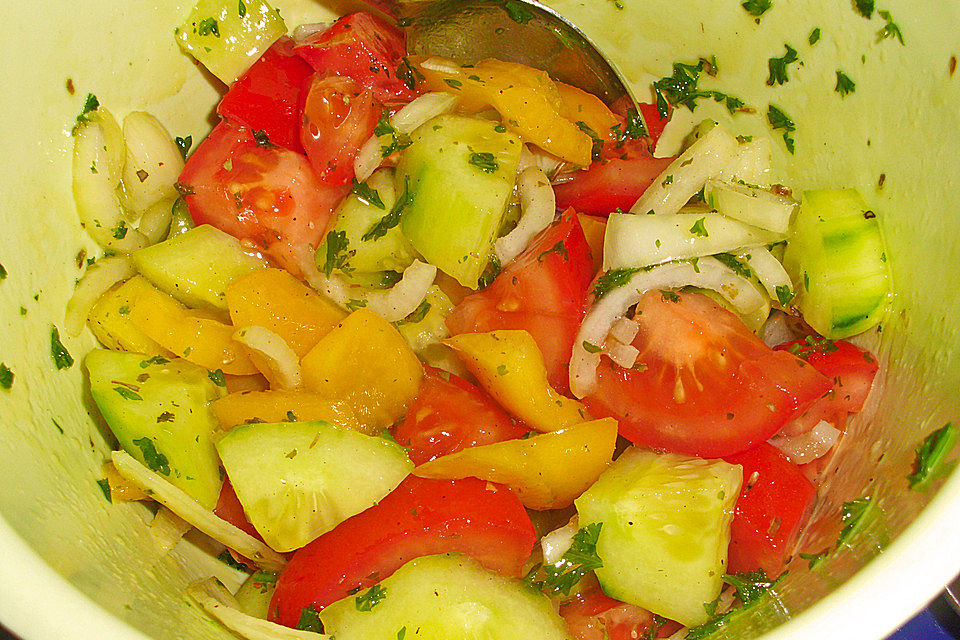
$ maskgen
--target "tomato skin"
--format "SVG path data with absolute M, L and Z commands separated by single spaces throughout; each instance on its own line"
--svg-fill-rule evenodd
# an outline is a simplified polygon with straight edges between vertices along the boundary
M 371 90 L 362 88 L 350 78 L 315 74 L 305 92 L 302 122 L 300 129 L 300 140 L 308 158 L 321 181 L 330 184 L 350 184 L 355 175 L 354 161 L 360 149 L 372 135 L 383 107 L 375 98 Z
M 425 374 L 416 398 L 408 409 L 404 422 L 395 428 L 394 437 L 403 446 L 408 448 L 410 459 L 418 465 L 467 448 L 522 437 L 529 430 L 512 420 L 485 392 L 458 376 L 430 367 L 425 367 Z
M 669 637 L 681 628 L 679 623 L 661 619 L 657 622 L 651 612 L 638 606 L 622 602 L 607 596 L 593 577 L 588 575 L 580 583 L 580 592 L 572 599 L 560 605 L 559 614 L 565 620 L 569 631 L 574 640 L 636 640 L 649 637 L 655 624 L 659 625 L 653 637 Z
M 628 211 L 659 175 L 664 171 L 674 158 L 655 158 L 647 149 L 647 140 L 631 140 L 618 150 L 592 163 L 586 170 L 576 172 L 572 180 L 555 185 L 556 205 L 561 209 L 572 207 L 581 213 L 602 216 L 606 216 L 618 209 Z
M 790 462 L 778 449 L 767 443 L 762 443 L 747 451 L 724 458 L 727 462 L 743 466 L 743 482 L 731 527 L 731 540 L 728 553 L 727 573 L 733 573 L 763 569 L 768 577 L 773 578 L 781 573 L 801 527 L 812 509 L 817 493 L 816 487 L 804 474 L 800 467 Z
M 519 578 L 523 564 L 536 542 L 536 534 L 528 515 L 513 492 L 506 487 L 472 478 L 456 480 L 435 480 L 408 476 L 398 487 L 376 505 L 345 521 L 296 552 L 277 580 L 277 586 L 269 610 L 269 619 L 291 627 L 296 626 L 302 609 L 311 604 L 318 611 L 357 588 L 366 588 L 387 577 L 406 562 L 417 557 L 446 552 L 461 552 L 469 555 L 489 569 Z
M 239 528 L 250 535 L 262 540 L 261 536 L 247 518 L 240 502 L 229 480 L 225 478 L 214 512 L 217 516 L 229 523 Z
M 385 104 L 394 104 L 411 101 L 418 94 L 397 76 L 397 68 L 406 51 L 405 39 L 401 31 L 369 13 L 359 12 L 340 17 L 329 29 L 308 36 L 295 47 L 296 52 L 318 72 L 352 78 L 364 88 L 372 90 L 377 100 Z
M 784 350 L 796 354 L 833 382 L 832 392 L 828 397 L 830 404 L 835 411 L 851 413 L 860 412 L 867 397 L 879 367 L 879 363 L 871 353 L 847 341 L 842 340 L 832 341 L 823 338 L 811 339 L 803 338 L 776 347 L 777 350 Z
M 494 331 L 500 329 L 520 329 L 528 331 L 537 343 L 543 355 L 550 383 L 560 394 L 569 391 L 568 369 L 573 343 L 586 309 L 586 293 L 593 275 L 593 265 L 589 249 L 577 216 L 572 210 L 567 210 L 554 225 L 542 232 L 523 253 L 509 263 L 488 287 L 465 298 L 453 311 L 446 321 L 451 334 Z M 563 251 L 556 250 L 558 243 L 562 243 Z
M 272 143 L 302 154 L 304 150 L 300 140 L 300 113 L 301 89 L 305 81 L 313 72 L 312 68 L 294 53 L 294 41 L 285 35 L 275 43 L 232 85 L 217 107 L 217 113 L 223 118 L 253 130 L 262 130 Z
M 300 273 L 300 261 L 322 237 L 334 208 L 350 188 L 321 184 L 304 156 L 283 148 L 259 145 L 249 129 L 223 120 L 190 156 L 180 177 L 181 185 L 191 192 L 184 197 L 195 224 L 210 224 L 240 239 L 250 241 L 263 250 L 287 270 L 296 275 Z
M 583 400 L 595 417 L 613 417 L 619 420 L 620 434 L 635 443 L 651 448 L 704 457 L 720 457 L 742 452 L 770 438 L 786 423 L 804 411 L 830 388 L 830 381 L 805 362 L 789 353 L 770 349 L 744 325 L 738 317 L 699 293 L 678 293 L 669 299 L 659 291 L 647 292 L 637 306 L 636 320 L 641 327 L 632 345 L 640 351 L 637 362 L 646 368 L 623 369 L 604 356 L 598 369 L 598 389 Z

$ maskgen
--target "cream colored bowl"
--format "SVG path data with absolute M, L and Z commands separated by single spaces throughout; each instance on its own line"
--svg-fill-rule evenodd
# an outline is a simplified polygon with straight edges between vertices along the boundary
M 555 0 L 550 3 L 586 30 L 637 86 L 670 73 L 670 63 L 716 55 L 721 72 L 712 83 L 758 107 L 760 114 L 729 117 L 719 105 L 705 105 L 695 115 L 719 117 L 739 134 L 768 135 L 762 113 L 771 101 L 796 118 L 796 156 L 787 155 L 776 137 L 777 163 L 795 188 L 856 186 L 881 214 L 888 238 L 897 295 L 882 334 L 885 394 L 874 402 L 875 419 L 852 425 L 845 453 L 825 490 L 819 513 L 829 521 L 845 500 L 871 495 L 883 513 L 861 547 L 841 552 L 821 572 L 790 571 L 783 600 L 793 617 L 767 638 L 881 638 L 925 605 L 960 569 L 960 478 L 955 473 L 935 495 L 909 491 L 905 479 L 921 436 L 960 415 L 960 279 L 955 272 L 960 259 L 960 77 L 954 77 L 952 57 L 960 52 L 960 2 L 881 1 L 900 25 L 906 44 L 875 38 L 884 20 L 860 18 L 848 0 L 775 0 L 758 26 L 736 1 L 624 0 L 588 0 Z M 57 372 L 50 356 L 50 325 L 62 324 L 64 306 L 78 275 L 77 252 L 93 245 L 80 230 L 70 194 L 70 129 L 88 91 L 119 116 L 140 107 L 155 113 L 175 135 L 201 137 L 209 128 L 217 89 L 173 43 L 172 30 L 192 7 L 185 2 L 135 0 L 39 1 L 0 5 L 6 35 L 0 43 L 0 94 L 4 108 L 0 137 L 7 149 L 0 159 L 0 218 L 6 238 L 0 246 L 0 261 L 10 275 L 0 283 L 0 359 L 16 373 L 14 387 L 0 396 L 0 621 L 25 639 L 232 638 L 183 599 L 184 586 L 195 574 L 198 552 L 185 544 L 161 558 L 140 507 L 108 505 L 96 483 L 111 442 L 83 386 L 81 365 Z M 791 81 L 782 87 L 765 86 L 767 58 L 783 55 L 785 43 L 797 48 L 804 65 L 791 67 Z M 331 9 L 305 0 L 277 0 L 288 25 L 328 18 Z M 856 80 L 856 91 L 843 99 L 833 90 L 837 68 Z M 94 342 L 85 335 L 65 342 L 77 360 Z M 774 626 L 781 616 L 769 614 L 754 621 L 754 632 Z M 812 48 L 806 38 L 818 26 L 823 38 Z M 827 542 L 811 534 L 806 549 L 816 550 Z

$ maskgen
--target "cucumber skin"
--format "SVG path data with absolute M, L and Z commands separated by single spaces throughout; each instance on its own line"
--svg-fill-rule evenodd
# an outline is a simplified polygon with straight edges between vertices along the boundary
M 340 640 L 396 640 L 402 628 L 404 640 L 450 640 L 463 638 L 473 640 L 571 640 L 565 622 L 555 611 L 549 599 L 518 581 L 487 570 L 468 557 L 456 553 L 421 557 L 411 561 L 379 584 L 386 596 L 369 611 L 358 611 L 357 596 L 349 596 L 324 608 L 320 614 L 325 631 Z
M 709 617 L 704 607 L 720 594 L 730 536 L 730 527 L 742 478 L 741 467 L 718 460 L 708 460 L 676 454 L 660 454 L 633 446 L 620 456 L 576 502 L 581 526 L 602 522 L 596 553 L 605 565 L 595 571 L 605 593 L 616 599 L 640 606 L 664 617 L 692 626 L 706 622 Z
M 177 360 L 164 364 L 149 363 L 149 355 L 97 349 L 87 354 L 84 363 L 89 375 L 92 395 L 101 413 L 124 450 L 146 466 L 151 467 L 151 461 L 145 458 L 143 448 L 134 442 L 148 437 L 157 453 L 165 457 L 170 471 L 163 476 L 206 508 L 211 509 L 217 504 L 222 483 L 219 460 L 211 438 L 218 425 L 207 403 L 222 396 L 221 389 L 214 384 L 207 370 L 182 360 Z

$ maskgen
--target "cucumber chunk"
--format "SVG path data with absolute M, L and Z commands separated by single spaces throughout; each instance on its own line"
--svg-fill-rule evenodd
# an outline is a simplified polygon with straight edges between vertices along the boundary
M 122 447 L 126 452 L 185 492 L 207 509 L 212 509 L 217 503 L 222 483 L 219 460 L 210 436 L 218 425 L 207 404 L 221 396 L 220 389 L 212 380 L 207 370 L 182 360 L 169 361 L 140 354 L 97 349 L 86 355 L 85 364 L 89 374 L 93 399 Z
M 181 49 L 192 56 L 228 86 L 250 67 L 274 42 L 286 33 L 287 29 L 278 11 L 261 0 L 200 0 L 183 23 L 175 29 L 175 38 Z
M 325 631 L 340 640 L 444 640 L 459 639 L 482 640 L 515 640 L 523 638 L 541 640 L 569 640 L 566 624 L 556 612 L 547 597 L 528 588 L 520 582 L 486 570 L 467 557 L 455 554 L 446 554 L 418 558 L 406 564 L 374 588 L 381 597 L 369 610 L 363 610 L 373 601 L 368 590 L 326 606 L 319 615 Z
M 688 626 L 703 624 L 709 617 L 706 607 L 720 594 L 730 536 L 730 525 L 741 483 L 742 468 L 719 460 L 709 460 L 669 453 L 661 454 L 635 447 L 628 450 L 602 474 L 596 483 L 575 501 L 582 527 L 599 521 L 602 525 L 596 549 L 603 565 L 596 574 L 605 592 L 612 597 L 639 606 Z
M 471 289 L 478 289 L 478 280 L 491 258 L 493 244 L 501 227 L 502 219 L 513 190 L 522 145 L 520 139 L 496 122 L 452 115 L 442 115 L 427 122 L 412 133 L 410 146 L 403 151 L 396 173 L 398 198 L 406 199 L 401 221 L 402 232 L 426 260 Z
M 292 423 L 257 423 L 235 426 L 216 445 L 224 466 L 247 516 L 268 545 L 277 551 L 284 552 L 300 548 L 346 519 L 370 507 L 394 489 L 413 467 L 404 449 L 397 444 L 386 439 L 336 427 L 326 422 L 296 422 Z
M 158 288 L 192 308 L 200 308 L 218 312 L 227 312 L 225 289 L 232 282 L 251 271 L 269 266 L 265 260 L 243 251 L 238 240 L 226 233 L 209 225 L 201 225 L 158 244 L 139 250 L 132 256 L 137 269 Z
M 890 289 L 890 277 L 885 244 L 877 214 L 869 208 L 857 191 L 850 189 L 805 191 L 794 224 L 793 235 L 788 242 L 783 264 L 798 287 L 797 304 L 806 322 L 821 335 L 833 339 L 845 338 L 862 332 L 879 323 L 886 310 Z

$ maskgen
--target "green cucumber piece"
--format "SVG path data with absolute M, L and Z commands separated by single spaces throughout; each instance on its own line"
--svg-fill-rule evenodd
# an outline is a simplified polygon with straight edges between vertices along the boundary
M 247 516 L 268 545 L 280 552 L 292 551 L 303 546 L 349 517 L 369 508 L 394 489 L 413 467 L 404 449 L 393 441 L 337 427 L 325 422 L 295 422 L 291 423 L 255 423 L 236 426 L 220 439 L 216 446 L 224 466 Z
M 407 196 L 400 223 L 404 234 L 423 257 L 466 287 L 477 290 L 479 278 L 491 259 L 493 244 L 501 227 L 505 211 L 512 195 L 522 145 L 520 139 L 495 122 L 453 115 L 442 115 L 428 121 L 413 132 L 410 146 L 403 151 L 396 173 L 397 190 L 402 200 L 405 189 Z
M 517 581 L 486 570 L 470 558 L 455 554 L 418 557 L 373 588 L 381 598 L 370 598 L 371 591 L 364 591 L 336 602 L 323 609 L 319 615 L 325 631 L 340 640 L 446 640 L 455 639 L 486 640 L 515 640 L 521 638 L 541 640 L 570 640 L 566 624 L 556 612 L 548 598 Z
M 175 29 L 175 39 L 183 52 L 191 55 L 228 86 L 243 73 L 277 40 L 288 31 L 278 11 L 262 0 L 200 0 L 183 23 Z
M 850 189 L 805 191 L 802 197 L 801 206 L 794 223 L 793 235 L 788 242 L 783 264 L 797 285 L 797 304 L 806 322 L 821 335 L 833 339 L 845 338 L 862 332 L 878 324 L 886 311 L 890 290 L 890 276 L 885 243 L 877 214 L 869 208 L 857 191 Z
M 237 239 L 210 225 L 201 225 L 162 242 L 137 251 L 132 256 L 137 269 L 158 288 L 192 308 L 198 308 L 219 312 L 227 312 L 225 290 L 228 285 L 253 270 L 266 268 L 270 265 L 265 260 L 244 251 Z
M 398 226 L 391 227 L 381 237 L 362 240 L 363 236 L 392 210 L 396 203 L 397 198 L 391 169 L 386 168 L 377 171 L 363 184 L 369 191 L 370 201 L 357 193 L 369 193 L 364 189 L 356 188 L 338 207 L 334 223 L 317 249 L 316 260 L 318 267 L 325 272 L 335 269 L 348 273 L 369 273 L 385 271 L 403 271 L 416 257 L 416 253 Z M 375 202 L 373 191 L 380 200 Z
M 126 452 L 185 492 L 206 508 L 211 509 L 217 504 L 222 482 L 219 460 L 211 436 L 218 425 L 207 404 L 221 396 L 221 388 L 215 384 L 207 370 L 182 360 L 173 361 L 134 353 L 97 349 L 87 354 L 84 362 L 89 375 L 92 396 L 108 425 Z
M 595 551 L 604 565 L 595 572 L 605 592 L 612 597 L 647 609 L 661 616 L 692 626 L 706 622 L 709 617 L 706 607 L 720 594 L 730 536 L 730 525 L 741 483 L 742 467 L 719 460 L 708 460 L 671 453 L 661 454 L 635 447 L 628 450 L 602 474 L 595 484 L 575 501 L 582 527 L 594 523 L 603 523 Z

